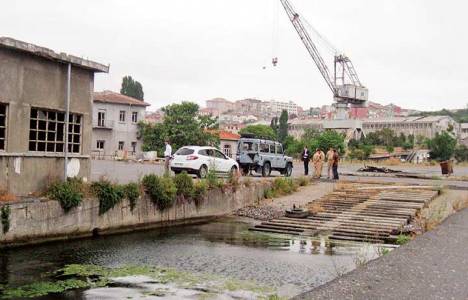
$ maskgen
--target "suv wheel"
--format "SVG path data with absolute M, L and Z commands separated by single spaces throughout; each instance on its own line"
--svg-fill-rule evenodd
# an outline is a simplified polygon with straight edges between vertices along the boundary
M 208 171 L 207 167 L 204 165 L 202 165 L 199 170 L 197 176 L 198 174 L 198 177 L 202 179 L 206 178 Z
M 242 176 L 248 176 L 249 174 L 249 167 L 243 167 L 241 168 L 242 172 Z
M 290 177 L 292 174 L 292 164 L 290 163 L 288 163 L 285 169 L 284 173 L 285 177 Z
M 264 163 L 264 165 L 262 169 L 262 176 L 265 177 L 270 176 L 271 172 L 271 167 L 269 162 L 265 162 L 267 163 Z

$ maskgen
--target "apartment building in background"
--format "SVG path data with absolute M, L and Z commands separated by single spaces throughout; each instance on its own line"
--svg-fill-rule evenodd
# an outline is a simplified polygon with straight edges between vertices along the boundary
M 63 53 L 59 53 L 47 48 L 1 36 L 0 41 L 0 189 L 19 196 L 27 195 L 30 193 L 43 191 L 52 180 L 64 179 L 66 168 L 68 177 L 90 178 L 91 168 L 90 158 L 92 130 L 92 103 L 94 79 L 95 73 L 110 71 L 108 66 Z M 66 113 L 68 91 L 70 95 L 68 119 Z M 65 149 L 67 149 L 67 164 L 65 165 Z
M 126 158 L 140 158 L 142 155 L 142 143 L 138 138 L 138 122 L 145 120 L 146 112 L 146 108 L 151 105 L 140 100 L 111 91 L 94 92 L 93 105 L 92 152 L 94 157 L 103 159 Z

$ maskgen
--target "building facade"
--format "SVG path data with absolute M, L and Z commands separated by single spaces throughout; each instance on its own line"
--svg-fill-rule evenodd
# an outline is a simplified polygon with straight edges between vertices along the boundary
M 108 72 L 110 67 L 63 53 L 59 54 L 49 49 L 12 39 L 1 37 L 0 42 L 0 189 L 19 196 L 45 190 L 48 184 L 55 180 L 64 179 L 66 169 L 68 177 L 80 177 L 88 180 L 90 176 L 90 163 L 92 120 L 92 96 L 95 72 Z M 69 92 L 70 96 L 68 119 L 66 112 Z M 69 158 L 65 167 L 65 154 Z
M 288 111 L 288 115 L 298 115 L 299 112 L 297 104 L 291 101 L 287 102 L 283 102 L 273 100 L 269 101 L 263 102 L 264 110 L 267 114 L 272 115 L 279 116 L 282 112 L 284 110 Z
M 420 117 L 409 117 L 368 119 L 362 121 L 363 125 L 362 129 L 365 134 L 372 132 L 379 131 L 385 128 L 393 130 L 398 135 L 402 133 L 408 136 L 408 135 L 421 136 L 427 138 L 434 138 L 436 134 L 446 130 L 452 129 L 456 136 L 459 136 L 459 125 L 455 120 L 448 116 L 434 116 L 424 117 L 418 116 Z
M 221 130 L 219 133 L 220 143 L 220 150 L 227 156 L 231 158 L 236 159 L 236 155 L 238 147 L 238 142 L 240 138 L 240 135 L 233 133 Z
M 206 103 L 206 108 L 215 111 L 219 113 L 217 114 L 221 114 L 226 112 L 235 110 L 235 103 L 234 103 L 223 98 L 213 98 L 215 99 L 207 100 Z
M 138 138 L 138 122 L 145 120 L 146 108 L 150 105 L 143 101 L 117 93 L 110 91 L 94 92 L 93 107 L 93 125 L 92 148 L 93 156 L 106 159 L 121 158 L 140 158 L 142 155 L 142 142 Z

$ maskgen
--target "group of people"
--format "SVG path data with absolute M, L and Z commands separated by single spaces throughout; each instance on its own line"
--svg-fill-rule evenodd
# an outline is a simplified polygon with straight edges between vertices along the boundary
M 328 168 L 328 179 L 332 178 L 335 180 L 339 180 L 338 170 L 338 166 L 340 158 L 338 153 L 336 149 L 330 148 L 326 154 L 318 147 L 313 155 L 311 152 L 306 145 L 301 155 L 301 159 L 304 163 L 304 171 L 306 176 L 310 175 L 309 174 L 309 164 L 311 159 L 314 167 L 314 178 L 321 178 L 322 174 L 323 166 L 326 159 Z

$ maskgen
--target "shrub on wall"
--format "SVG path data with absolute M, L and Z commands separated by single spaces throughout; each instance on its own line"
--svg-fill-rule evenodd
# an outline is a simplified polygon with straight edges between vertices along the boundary
M 132 213 L 136 205 L 136 201 L 140 198 L 140 187 L 138 184 L 134 183 L 130 183 L 124 186 L 124 191 L 125 197 L 129 200 L 131 212 L 132 210 Z
M 159 177 L 153 174 L 144 176 L 142 183 L 145 189 L 151 200 L 157 205 L 160 210 L 163 210 L 172 206 L 176 198 L 177 189 L 172 178 L 167 176 Z
M 198 180 L 194 185 L 193 199 L 195 202 L 196 206 L 199 206 L 201 202 L 205 196 L 207 192 L 208 188 L 208 184 L 206 180 Z
M 82 189 L 83 191 L 83 184 L 81 180 L 77 179 L 70 179 L 65 182 L 57 182 L 52 184 L 49 188 L 47 193 L 50 198 L 59 202 L 61 206 L 65 213 L 69 212 L 72 208 L 77 207 L 81 203 L 83 196 Z
M 0 218 L 2 226 L 2 230 L 5 235 L 9 230 L 10 228 L 10 206 L 8 205 L 4 205 L 0 210 Z
M 111 183 L 107 181 L 100 181 L 92 184 L 91 187 L 92 190 L 99 200 L 99 216 L 105 213 L 111 209 L 123 199 L 125 195 L 124 187 L 120 185 L 116 185 Z
M 181 172 L 183 173 L 177 174 L 174 178 L 174 182 L 177 189 L 177 195 L 183 196 L 185 200 L 186 199 L 189 199 L 193 197 L 194 193 L 194 186 L 192 177 L 191 177 L 185 172 Z

